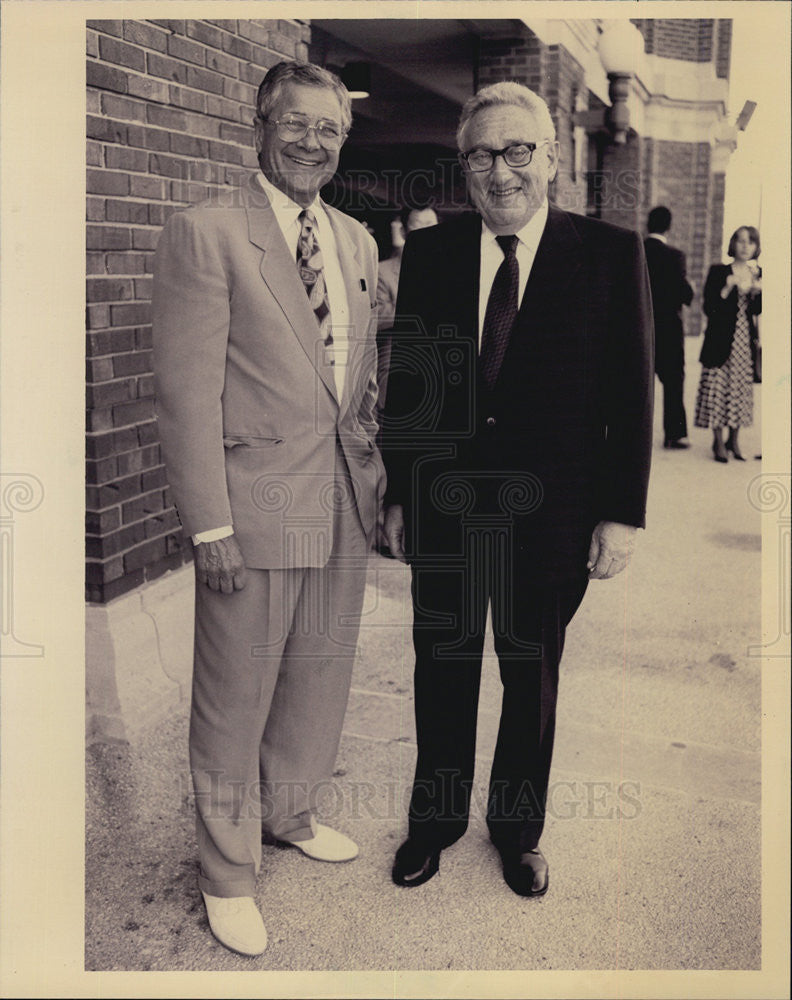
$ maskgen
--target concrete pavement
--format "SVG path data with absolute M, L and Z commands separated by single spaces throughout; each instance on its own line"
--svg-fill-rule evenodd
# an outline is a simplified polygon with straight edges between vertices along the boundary
M 406 567 L 372 555 L 360 647 L 336 771 L 336 785 L 323 799 L 323 818 L 357 839 L 362 853 L 352 864 L 330 865 L 309 861 L 293 848 L 265 847 L 257 895 L 271 939 L 266 954 L 254 959 L 234 955 L 210 935 L 197 886 L 192 805 L 187 759 L 187 706 L 132 745 L 93 745 L 88 759 L 86 968 L 90 970 L 758 970 L 761 966 L 760 887 L 760 662 L 748 649 L 760 641 L 760 513 L 749 500 L 750 483 L 761 473 L 759 425 L 741 433 L 746 462 L 718 465 L 711 458 L 709 432 L 692 429 L 689 452 L 663 451 L 658 407 L 648 523 L 628 572 L 611 582 L 593 582 L 568 634 L 562 669 L 556 746 L 547 826 L 542 845 L 550 864 L 550 892 L 539 900 L 520 899 L 502 881 L 498 856 L 488 841 L 482 811 L 500 704 L 500 683 L 490 641 L 487 647 L 481 696 L 477 778 L 470 830 L 459 843 L 442 854 L 440 872 L 429 884 L 411 891 L 392 886 L 389 875 L 393 852 L 403 838 L 407 797 L 414 764 L 409 589 Z M 688 397 L 690 423 L 698 373 L 696 341 L 689 344 Z

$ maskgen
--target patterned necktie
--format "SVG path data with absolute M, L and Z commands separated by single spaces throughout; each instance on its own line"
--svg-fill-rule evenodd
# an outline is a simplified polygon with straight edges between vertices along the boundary
M 333 343 L 331 317 L 323 270 L 323 258 L 316 236 L 316 218 L 310 210 L 303 210 L 299 216 L 301 230 L 298 238 L 296 259 L 299 273 L 312 307 L 319 323 L 320 333 L 327 349 L 326 358 L 331 366 L 335 364 L 332 348 Z
M 492 389 L 495 385 L 518 310 L 518 298 L 519 268 L 516 253 L 518 238 L 515 234 L 495 237 L 505 256 L 495 276 L 487 304 L 483 327 L 481 348 L 479 358 L 479 370 L 488 389 Z

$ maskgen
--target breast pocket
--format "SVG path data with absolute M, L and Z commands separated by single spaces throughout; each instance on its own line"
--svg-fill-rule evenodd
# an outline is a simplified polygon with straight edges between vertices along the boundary
M 226 449 L 233 449 L 242 447 L 262 449 L 265 448 L 275 448 L 284 443 L 283 437 L 251 435 L 242 435 L 226 434 L 223 439 L 223 444 Z

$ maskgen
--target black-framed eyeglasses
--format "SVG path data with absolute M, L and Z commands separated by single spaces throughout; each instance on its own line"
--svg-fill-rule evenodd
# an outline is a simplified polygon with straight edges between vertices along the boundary
M 524 167 L 529 165 L 536 149 L 549 143 L 549 139 L 537 143 L 531 142 L 513 144 L 499 150 L 477 147 L 465 153 L 459 152 L 459 158 L 463 165 L 473 172 L 482 172 L 491 169 L 497 157 L 502 156 L 508 167 Z
M 309 130 L 313 130 L 318 141 L 321 146 L 328 149 L 336 149 L 341 146 L 348 133 L 348 129 L 344 128 L 335 121 L 327 119 L 320 119 L 313 125 L 306 116 L 291 113 L 283 115 L 280 119 L 270 119 L 263 116 L 258 116 L 261 120 L 273 125 L 276 129 L 278 137 L 284 142 L 297 142 L 304 138 Z

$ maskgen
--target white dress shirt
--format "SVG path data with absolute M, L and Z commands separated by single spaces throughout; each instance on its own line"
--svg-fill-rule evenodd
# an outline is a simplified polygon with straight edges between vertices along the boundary
M 348 331 L 350 322 L 349 306 L 334 233 L 329 218 L 318 197 L 309 207 L 316 219 L 316 237 L 322 253 L 326 288 L 331 317 L 334 365 L 333 369 L 337 395 L 340 402 L 343 394 L 349 347 Z M 257 178 L 268 198 L 276 219 L 296 266 L 297 245 L 301 228 L 299 218 L 303 208 L 273 185 L 262 173 L 257 173 Z M 192 535 L 194 543 L 215 541 L 233 534 L 233 526 L 227 525 Z
M 548 216 L 548 203 L 546 198 L 530 221 L 515 234 L 518 238 L 516 253 L 519 272 L 518 295 L 518 309 L 521 302 L 527 282 Z M 479 315 L 478 334 L 480 351 L 483 326 L 488 300 L 496 274 L 505 256 L 493 233 L 482 220 L 479 293 Z

